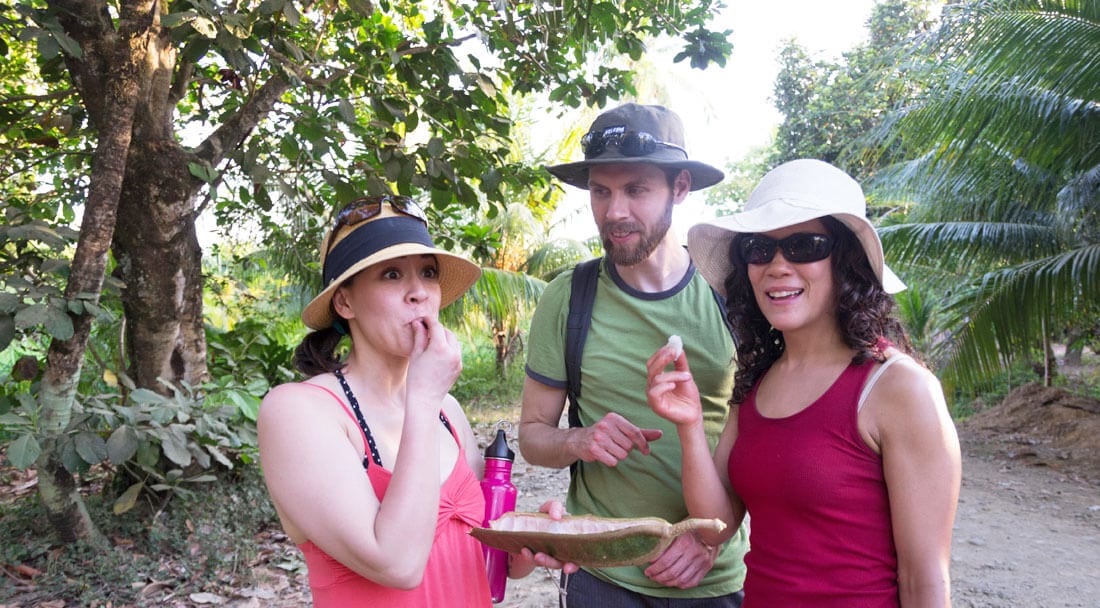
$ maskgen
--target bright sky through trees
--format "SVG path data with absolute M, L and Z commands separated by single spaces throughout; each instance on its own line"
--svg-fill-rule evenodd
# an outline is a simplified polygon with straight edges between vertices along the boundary
M 815 0 L 790 0 L 779 4 L 745 0 L 727 0 L 727 7 L 715 23 L 715 29 L 731 29 L 734 52 L 724 68 L 713 66 L 701 71 L 690 67 L 687 62 L 673 63 L 674 52 L 661 53 L 652 59 L 656 74 L 670 95 L 669 106 L 684 119 L 689 152 L 692 158 L 722 168 L 730 161 L 737 161 L 751 149 L 767 144 L 781 117 L 769 101 L 778 67 L 776 56 L 785 39 L 794 38 L 816 59 L 840 59 L 841 54 L 867 39 L 866 25 L 875 0 L 840 0 L 834 3 Z M 713 211 L 703 204 L 703 194 L 691 194 L 674 215 L 674 226 L 682 236 L 690 226 L 713 216 Z M 594 235 L 596 230 L 588 213 L 569 221 L 569 235 Z M 566 214 L 580 206 L 587 206 L 587 194 L 567 186 Z M 581 159 L 580 150 L 574 150 L 570 160 Z

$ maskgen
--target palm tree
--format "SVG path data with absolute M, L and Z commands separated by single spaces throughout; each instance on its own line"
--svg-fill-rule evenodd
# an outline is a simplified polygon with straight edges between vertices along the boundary
M 889 116 L 862 152 L 878 169 L 866 185 L 875 202 L 909 206 L 906 221 L 881 230 L 890 260 L 904 269 L 912 265 L 939 275 L 946 298 L 937 356 L 944 364 L 944 380 L 973 388 L 1021 357 L 1029 357 L 1039 347 L 1049 353 L 1049 340 L 1070 329 L 1095 331 L 1100 307 L 1100 3 L 1090 0 L 987 0 L 947 6 L 941 26 L 911 47 L 921 93 Z

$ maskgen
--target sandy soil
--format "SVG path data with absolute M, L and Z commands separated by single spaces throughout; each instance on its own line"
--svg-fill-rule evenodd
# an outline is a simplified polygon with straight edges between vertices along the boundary
M 963 483 L 954 533 L 952 558 L 953 602 L 957 608 L 1081 607 L 1100 608 L 1100 402 L 1070 396 L 1058 390 L 1031 386 L 1018 389 L 1001 404 L 975 415 L 959 427 L 964 452 Z M 520 460 L 514 466 L 513 479 L 520 491 L 518 510 L 534 510 L 547 498 L 565 496 L 569 472 L 530 467 Z M 522 580 L 510 581 L 505 599 L 499 606 L 507 608 L 549 608 L 557 606 L 557 577 L 541 570 Z

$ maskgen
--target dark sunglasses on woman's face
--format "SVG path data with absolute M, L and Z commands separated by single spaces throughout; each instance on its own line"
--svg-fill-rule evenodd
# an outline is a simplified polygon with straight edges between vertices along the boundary
M 681 151 L 685 151 L 679 146 L 661 141 L 649 133 L 640 131 L 627 131 L 610 133 L 598 132 L 590 132 L 582 137 L 581 144 L 586 158 L 597 156 L 603 152 L 609 145 L 618 147 L 621 154 L 629 157 L 646 156 L 653 153 L 660 146 L 670 147 Z
M 766 264 L 772 262 L 777 250 L 782 250 L 784 258 L 789 262 L 796 263 L 809 263 L 823 260 L 830 255 L 833 244 L 833 238 L 827 234 L 807 233 L 797 233 L 778 240 L 762 235 L 757 234 L 746 236 L 739 241 L 738 250 L 741 259 L 747 264 Z

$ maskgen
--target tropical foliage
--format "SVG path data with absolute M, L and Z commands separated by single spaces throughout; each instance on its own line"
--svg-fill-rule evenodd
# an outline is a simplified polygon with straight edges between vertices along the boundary
M 0 8 L 0 159 L 5 238 L 0 255 L 0 349 L 15 345 L 45 360 L 44 371 L 10 415 L 21 420 L 16 441 L 21 463 L 35 462 L 43 505 L 62 538 L 97 537 L 68 467 L 75 437 L 114 436 L 103 415 L 89 417 L 81 401 L 107 373 L 119 381 L 119 407 L 129 407 L 140 389 L 193 408 L 204 396 L 192 394 L 219 368 L 209 362 L 202 257 L 196 220 L 205 215 L 268 250 L 274 276 L 315 277 L 318 257 L 314 247 L 332 210 L 363 194 L 415 194 L 427 207 L 440 243 L 449 248 L 492 251 L 499 238 L 483 225 L 512 201 L 522 200 L 533 206 L 552 204 L 552 190 L 542 169 L 511 157 L 512 99 L 539 91 L 560 107 L 596 106 L 633 91 L 633 74 L 613 61 L 590 62 L 593 50 L 636 59 L 650 37 L 667 36 L 683 41 L 680 59 L 702 68 L 731 52 L 725 33 L 707 29 L 716 3 L 711 0 L 594 0 L 560 3 L 395 0 L 318 3 L 289 0 L 133 0 L 111 1 L 31 0 Z M 118 351 L 96 363 L 96 374 L 83 373 L 90 346 L 101 338 Z M 114 337 L 99 333 L 98 324 L 118 323 Z M 271 362 L 232 358 L 233 365 L 264 366 Z M 176 422 L 197 420 L 194 410 Z M 102 452 L 83 450 L 93 461 Z M 80 234 L 68 229 L 79 218 Z M 242 343 L 227 335 L 225 346 Z M 227 350 L 214 353 L 228 363 Z
M 842 155 L 879 123 L 884 115 L 905 95 L 919 85 L 906 75 L 912 66 L 910 61 L 899 61 L 894 49 L 903 42 L 931 28 L 930 7 L 932 0 L 884 0 L 873 5 L 867 25 L 868 41 L 846 52 L 840 61 L 818 60 L 796 40 L 789 40 L 779 51 L 780 69 L 774 85 L 774 104 L 784 118 L 776 130 L 773 153 L 768 160 L 769 167 L 797 158 L 816 158 L 830 163 L 845 162 L 849 171 L 859 172 L 858 153 L 840 161 Z
M 936 349 L 948 381 L 974 386 L 1017 360 L 1046 355 L 1050 339 L 1100 331 L 1100 51 L 1100 3 L 1086 0 L 994 0 L 949 6 L 939 28 L 910 48 L 912 57 L 931 57 L 912 75 L 922 83 L 913 96 L 874 133 L 871 150 L 861 158 L 878 166 L 870 187 L 879 201 L 909 211 L 906 222 L 882 230 L 888 257 L 904 268 L 922 269 L 921 279 L 937 281 L 945 295 Z

